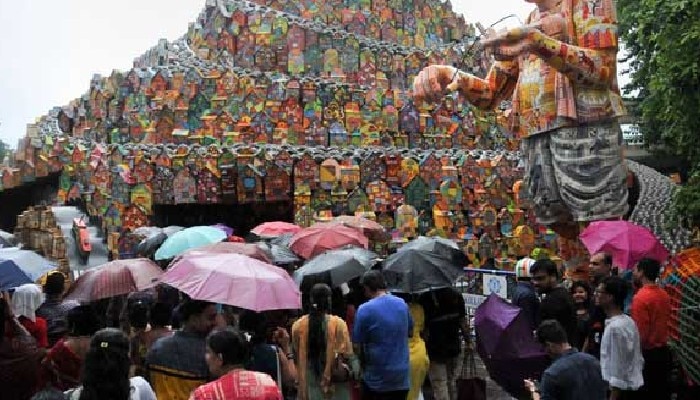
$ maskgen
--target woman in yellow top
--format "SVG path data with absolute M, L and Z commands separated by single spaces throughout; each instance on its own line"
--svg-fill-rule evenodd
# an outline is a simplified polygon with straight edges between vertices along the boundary
M 341 356 L 348 361 L 350 372 L 359 373 L 359 362 L 353 353 L 352 346 L 346 323 L 339 317 L 330 315 L 331 305 L 331 288 L 325 284 L 315 284 L 311 290 L 311 311 L 293 324 L 292 331 L 292 342 L 298 374 L 298 400 L 318 400 L 323 399 L 350 400 L 350 382 L 333 383 L 331 379 L 331 369 L 337 355 Z
M 412 335 L 409 339 L 409 354 L 410 376 L 410 389 L 406 400 L 415 400 L 422 399 L 422 387 L 429 369 L 430 362 L 428 357 L 425 343 L 422 336 L 425 324 L 425 316 L 423 307 L 414 299 L 412 295 L 399 293 L 394 293 L 408 303 L 413 323 L 413 330 Z

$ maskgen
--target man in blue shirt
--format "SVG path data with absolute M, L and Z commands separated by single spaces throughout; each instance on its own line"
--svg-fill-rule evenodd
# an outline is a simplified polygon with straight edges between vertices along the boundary
M 545 370 L 538 389 L 533 381 L 525 380 L 525 385 L 530 391 L 534 400 L 605 400 L 607 392 L 607 386 L 602 377 L 600 365 L 595 357 L 578 351 L 570 346 L 565 330 L 558 321 L 552 319 L 543 321 L 537 330 L 537 338 L 545 347 L 546 351 L 555 361 Z
M 361 284 L 369 301 L 359 307 L 354 321 L 353 342 L 356 348 L 356 352 L 360 355 L 363 367 L 363 399 L 405 400 L 409 389 L 409 357 L 408 340 L 413 328 L 413 324 L 407 304 L 401 299 L 388 293 L 386 283 L 380 271 L 369 271 L 361 278 Z

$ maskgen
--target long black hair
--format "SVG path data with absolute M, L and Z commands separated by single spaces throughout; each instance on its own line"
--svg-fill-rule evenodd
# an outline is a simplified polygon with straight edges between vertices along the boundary
M 98 331 L 92 338 L 84 363 L 82 388 L 80 400 L 129 400 L 131 388 L 129 378 L 130 361 L 129 356 L 129 341 L 127 337 L 120 329 L 108 328 Z
M 325 367 L 326 350 L 327 342 L 324 327 L 325 316 L 330 312 L 332 306 L 331 302 L 332 290 L 327 284 L 315 284 L 311 290 L 310 297 L 311 302 L 309 315 L 308 350 L 307 359 L 316 375 L 321 376 Z

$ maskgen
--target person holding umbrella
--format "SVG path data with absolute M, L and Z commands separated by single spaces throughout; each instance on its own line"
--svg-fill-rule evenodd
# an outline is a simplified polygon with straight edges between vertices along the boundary
M 47 348 L 48 344 L 47 325 L 46 320 L 40 317 L 36 316 L 36 311 L 43 302 L 43 294 L 41 288 L 35 284 L 25 284 L 15 289 L 12 298 L 12 307 L 15 315 L 17 315 L 19 320 L 35 339 L 39 348 Z
M 533 400 L 548 399 L 595 400 L 605 400 L 607 388 L 602 378 L 600 365 L 595 357 L 578 351 L 570 345 L 565 331 L 559 322 L 555 320 L 544 320 L 537 330 L 537 340 L 544 346 L 547 353 L 554 361 L 544 372 L 539 387 L 531 380 L 525 380 L 525 386 L 530 392 Z

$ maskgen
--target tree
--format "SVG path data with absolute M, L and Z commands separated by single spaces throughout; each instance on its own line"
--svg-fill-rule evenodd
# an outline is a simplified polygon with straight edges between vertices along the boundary
M 9 151 L 11 151 L 10 147 L 4 141 L 0 139 L 0 163 L 4 162 L 5 156 Z
M 695 225 L 700 224 L 700 34 L 700 0 L 617 0 L 621 40 L 629 56 L 631 82 L 625 89 L 626 93 L 637 92 L 640 101 L 639 112 L 642 121 L 641 128 L 649 148 L 661 148 L 666 152 L 685 161 L 689 167 L 689 180 L 678 191 L 675 198 L 674 210 L 680 216 L 686 217 Z

